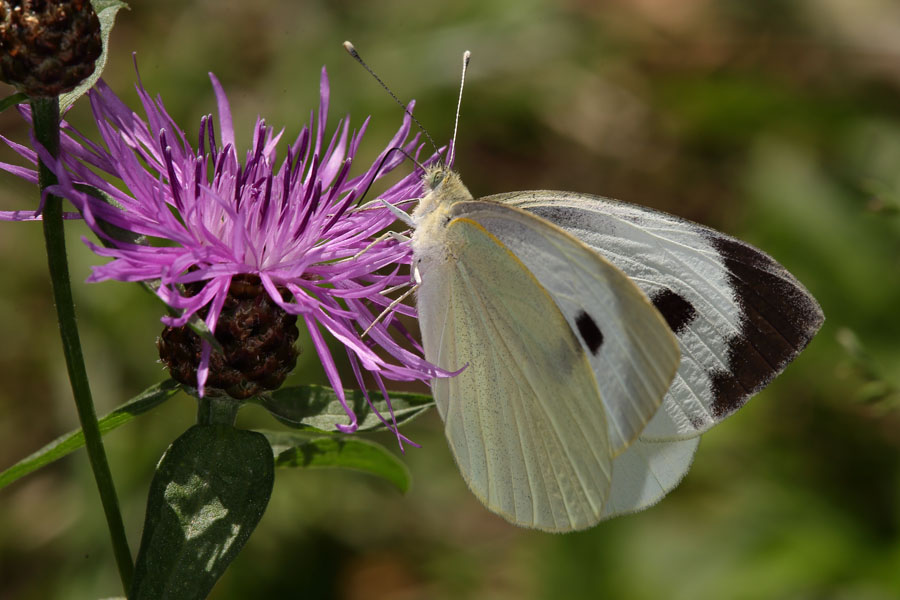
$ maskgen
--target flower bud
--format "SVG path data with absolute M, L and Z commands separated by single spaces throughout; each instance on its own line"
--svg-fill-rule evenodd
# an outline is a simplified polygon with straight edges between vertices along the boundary
M 15 86 L 30 97 L 53 97 L 72 90 L 93 73 L 96 59 L 100 56 L 102 49 L 99 21 L 89 0 L 0 0 L 0 79 Z

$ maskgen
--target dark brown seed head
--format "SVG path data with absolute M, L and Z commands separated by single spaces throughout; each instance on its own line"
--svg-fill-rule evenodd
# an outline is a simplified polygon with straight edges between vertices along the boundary
M 207 388 L 216 388 L 237 399 L 247 399 L 264 391 L 278 389 L 295 366 L 298 353 L 294 345 L 299 334 L 296 324 L 296 316 L 288 314 L 271 299 L 256 275 L 234 275 L 222 312 L 217 321 L 215 336 L 224 350 L 224 354 L 212 351 Z M 168 368 L 173 379 L 187 385 L 196 386 L 197 371 L 201 355 L 201 338 L 188 327 L 174 328 L 166 326 L 157 342 L 161 360 Z M 205 309 L 198 314 L 205 318 Z M 199 291 L 199 285 L 192 290 L 187 291 Z
M 100 56 L 102 48 L 99 21 L 89 0 L 0 0 L 0 79 L 14 85 L 31 97 L 53 97 L 71 90 L 93 73 L 96 59 Z

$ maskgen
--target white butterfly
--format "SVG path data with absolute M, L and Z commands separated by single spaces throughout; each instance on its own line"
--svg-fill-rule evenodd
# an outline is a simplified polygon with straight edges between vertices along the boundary
M 433 391 L 451 450 L 468 485 L 485 506 L 517 525 L 561 532 L 587 528 L 610 516 L 647 508 L 677 485 L 689 467 L 701 433 L 728 416 L 779 373 L 805 347 L 824 320 L 818 304 L 795 278 L 763 252 L 719 232 L 666 214 L 594 196 L 552 191 L 517 192 L 475 200 L 455 173 L 445 167 L 431 167 L 424 177 L 426 193 L 412 215 L 414 264 L 420 282 L 417 305 L 426 359 L 448 370 L 467 368 L 455 377 L 433 381 Z
M 691 464 L 701 433 L 730 415 L 777 375 L 808 343 L 825 319 L 816 301 L 792 275 L 762 251 L 711 229 L 663 213 L 594 196 L 566 192 L 536 191 L 502 194 L 475 200 L 457 174 L 444 165 L 425 168 L 425 194 L 411 216 L 388 204 L 397 217 L 415 228 L 411 241 L 418 292 L 417 305 L 426 359 L 449 372 L 465 367 L 457 376 L 433 380 L 432 389 L 452 452 L 468 486 L 489 509 L 517 525 L 558 532 L 580 530 L 617 514 L 638 511 L 655 503 L 678 484 Z M 347 41 L 345 48 L 380 82 Z M 463 80 L 469 55 L 464 55 Z

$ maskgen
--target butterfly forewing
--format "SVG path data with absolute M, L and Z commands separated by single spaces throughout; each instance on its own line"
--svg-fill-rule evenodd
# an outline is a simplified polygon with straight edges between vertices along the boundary
M 806 346 L 825 319 L 816 301 L 790 273 L 762 251 L 707 227 L 652 210 L 589 195 L 551 191 L 533 191 L 498 195 L 487 198 L 526 210 L 552 222 L 584 242 L 622 270 L 645 291 L 679 340 L 682 364 L 661 409 L 642 433 L 643 439 L 676 439 L 698 435 L 731 414 L 776 376 Z
M 609 491 L 612 457 L 606 414 L 592 369 L 579 341 L 551 297 L 519 259 L 483 227 L 470 219 L 455 218 L 444 229 L 442 244 L 450 259 L 425 262 L 418 300 L 420 324 L 426 356 L 446 370 L 467 367 L 456 377 L 434 380 L 433 391 L 445 424 L 445 434 L 467 484 L 486 506 L 516 524 L 551 531 L 569 531 L 591 526 L 600 520 Z
M 493 202 L 473 201 L 454 204 L 452 213 L 476 221 L 508 248 L 528 269 L 547 291 L 577 337 L 594 373 L 609 421 L 611 444 L 616 455 L 636 438 L 657 410 L 672 381 L 680 359 L 677 341 L 663 319 L 644 294 L 624 273 L 566 232 L 526 212 Z

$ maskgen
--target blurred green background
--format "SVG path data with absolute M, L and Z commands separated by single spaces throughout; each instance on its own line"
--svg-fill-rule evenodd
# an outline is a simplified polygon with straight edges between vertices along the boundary
M 144 84 L 191 134 L 214 103 L 206 71 L 216 72 L 232 101 L 239 144 L 246 146 L 257 113 L 294 137 L 318 99 L 318 70 L 327 64 L 332 82 L 332 116 L 374 117 L 362 155 L 372 159 L 401 121 L 399 108 L 340 48 L 349 38 L 402 99 L 417 98 L 417 116 L 441 143 L 450 137 L 462 50 L 474 52 L 461 117 L 457 166 L 475 196 L 519 189 L 555 188 L 602 194 L 669 211 L 739 236 L 769 252 L 799 278 L 819 300 L 828 319 L 818 336 L 789 369 L 744 409 L 704 437 L 692 470 L 681 486 L 656 507 L 576 534 L 557 536 L 516 529 L 485 510 L 466 489 L 448 451 L 436 413 L 416 421 L 404 433 L 424 446 L 404 455 L 414 477 L 413 489 L 404 497 L 381 481 L 347 471 L 278 471 L 270 508 L 245 549 L 213 592 L 212 598 L 477 599 L 599 598 L 650 599 L 886 599 L 900 597 L 900 317 L 900 6 L 889 0 L 564 0 L 327 2 L 162 0 L 135 4 L 119 16 L 105 78 L 126 101 L 137 108 L 131 53 L 136 52 Z M 82 451 L 0 491 L 0 599 L 92 599 L 121 593 L 103 519 L 85 455 Z M 77 425 L 56 331 L 39 224 L 0 224 L 0 469 Z M 70 252 L 78 314 L 98 410 L 101 414 L 165 376 L 155 352 L 161 306 L 135 286 L 119 283 L 80 285 L 97 259 L 79 241 L 86 227 L 69 222 Z M 156 462 L 168 443 L 194 422 L 194 403 L 183 395 L 106 438 L 132 547 L 139 543 L 146 491 Z M 0 208 L 33 207 L 36 191 L 11 176 L 1 176 Z M 312 352 L 306 352 L 292 382 L 326 382 Z M 9 110 L 0 116 L 0 132 L 21 141 L 28 135 L 19 118 Z M 250 407 L 239 417 L 244 425 L 274 427 L 267 416 Z M 93 136 L 86 104 L 81 101 L 70 119 Z M 393 448 L 391 436 L 374 436 Z

